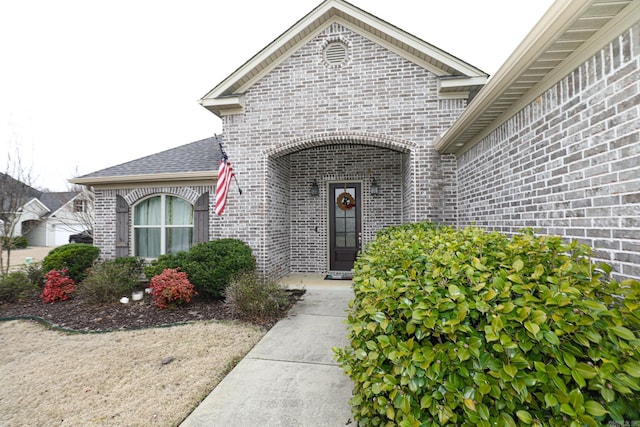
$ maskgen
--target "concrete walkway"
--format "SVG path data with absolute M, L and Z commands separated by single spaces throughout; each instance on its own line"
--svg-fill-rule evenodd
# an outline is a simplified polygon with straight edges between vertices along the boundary
M 352 397 L 353 384 L 335 361 L 332 348 L 347 346 L 345 319 L 349 301 L 354 297 L 350 281 L 325 281 L 319 276 L 289 276 L 284 283 L 290 287 L 307 289 L 304 297 L 292 309 L 288 317 L 278 322 L 180 426 L 184 427 L 210 426 L 268 427 L 343 426 L 354 425 L 348 400 Z

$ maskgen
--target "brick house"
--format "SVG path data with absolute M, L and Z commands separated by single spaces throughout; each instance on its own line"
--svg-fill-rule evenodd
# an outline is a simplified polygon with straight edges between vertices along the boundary
M 76 183 L 94 187 L 96 218 L 94 238 L 106 258 L 127 255 L 156 256 L 160 253 L 184 249 L 194 243 L 224 237 L 241 238 L 253 247 L 260 271 L 274 278 L 297 272 L 349 271 L 357 252 L 384 226 L 424 220 L 460 226 L 471 224 L 512 233 L 526 226 L 591 244 L 599 257 L 613 264 L 617 276 L 640 278 L 640 105 L 640 1 L 611 1 L 557 0 L 492 79 L 479 69 L 341 0 L 326 0 L 205 95 L 199 103 L 222 119 L 224 146 L 243 185 L 242 196 L 232 189 L 224 216 L 218 218 L 213 212 L 219 151 L 214 137 L 72 179 Z

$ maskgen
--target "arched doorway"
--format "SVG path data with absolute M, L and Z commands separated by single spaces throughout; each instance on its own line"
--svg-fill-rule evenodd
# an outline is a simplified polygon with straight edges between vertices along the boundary
M 349 271 L 353 266 L 353 261 L 359 250 L 371 240 L 380 228 L 403 223 L 413 204 L 413 190 L 406 185 L 412 182 L 412 144 L 380 136 L 355 134 L 350 137 L 342 134 L 317 136 L 292 142 L 269 151 L 267 159 L 268 167 L 265 198 L 268 214 L 266 230 L 265 249 L 272 277 L 295 272 L 324 273 L 328 271 Z M 350 208 L 342 209 L 338 200 L 343 193 L 350 194 L 355 204 Z M 375 193 L 370 190 L 374 179 L 381 190 Z M 317 185 L 315 192 L 311 192 L 312 185 Z

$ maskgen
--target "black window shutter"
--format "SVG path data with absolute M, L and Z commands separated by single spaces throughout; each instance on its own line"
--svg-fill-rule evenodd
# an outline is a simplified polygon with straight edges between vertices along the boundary
M 125 257 L 130 256 L 129 249 L 129 206 L 125 199 L 118 195 L 116 198 L 116 258 Z
M 200 243 L 209 241 L 209 192 L 204 192 L 196 202 L 194 208 L 194 243 Z

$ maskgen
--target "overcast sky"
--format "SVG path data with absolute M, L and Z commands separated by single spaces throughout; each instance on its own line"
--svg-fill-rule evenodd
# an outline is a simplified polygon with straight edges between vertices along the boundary
M 2 171 L 6 171 L 6 154 L 17 149 L 24 164 L 31 168 L 34 186 L 55 191 L 65 190 L 71 177 L 85 174 L 220 133 L 221 121 L 196 101 L 319 4 L 322 0 L 173 0 L 0 0 L 0 150 Z M 353 4 L 491 74 L 495 73 L 551 4 L 552 0 L 350 0 Z

